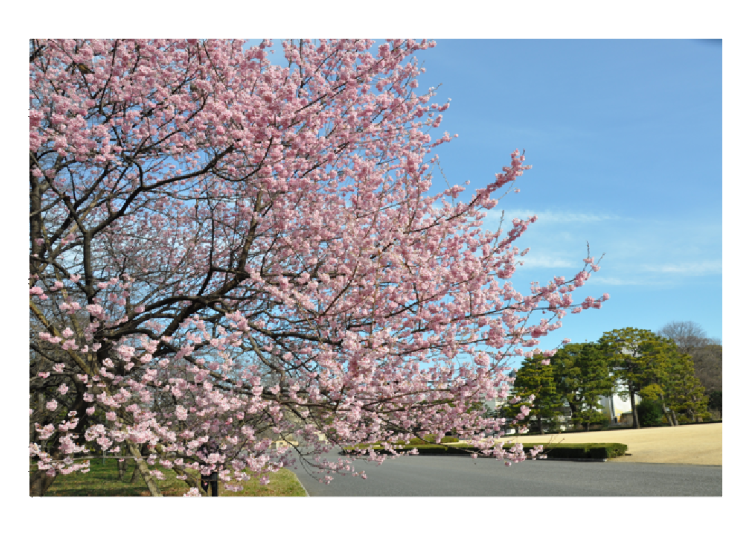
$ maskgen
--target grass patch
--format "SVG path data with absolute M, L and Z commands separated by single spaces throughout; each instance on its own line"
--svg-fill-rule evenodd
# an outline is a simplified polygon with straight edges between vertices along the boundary
M 396 446 L 401 446 L 405 445 L 414 447 L 417 446 L 433 445 L 436 438 L 435 435 L 429 434 L 424 436 L 424 440 L 417 438 L 411 438 L 408 442 L 401 440 L 391 443 Z M 377 451 L 381 448 L 381 442 L 377 442 L 375 443 L 360 443 L 353 446 L 355 447 L 347 447 L 347 450 L 352 448 L 366 449 L 373 445 Z M 441 444 L 458 443 L 461 441 L 457 438 L 452 436 L 446 436 L 441 439 Z
M 51 496 L 113 496 L 117 497 L 140 496 L 150 496 L 147 486 L 140 475 L 130 484 L 135 467 L 131 460 L 122 481 L 119 477 L 116 458 L 108 458 L 103 462 L 99 459 L 90 461 L 90 471 L 86 473 L 75 472 L 68 475 L 58 475 L 46 495 Z M 244 489 L 239 492 L 225 491 L 223 482 L 219 481 L 219 496 L 238 497 L 254 497 L 277 496 L 281 497 L 298 496 L 306 496 L 305 492 L 295 475 L 287 469 L 283 469 L 269 475 L 270 481 L 267 485 L 261 485 L 256 479 L 243 483 Z M 189 489 L 187 483 L 176 478 L 177 474 L 170 469 L 158 468 L 167 478 L 156 482 L 164 496 L 183 496 Z M 187 472 L 197 474 L 196 470 Z

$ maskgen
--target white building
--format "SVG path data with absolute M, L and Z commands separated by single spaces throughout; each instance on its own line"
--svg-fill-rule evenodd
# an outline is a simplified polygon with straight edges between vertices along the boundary
M 631 400 L 629 394 L 624 396 L 613 394 L 614 395 L 600 397 L 600 403 L 604 408 L 603 412 L 609 415 L 610 420 L 616 422 L 621 423 L 628 420 L 631 425 L 633 409 L 631 405 Z M 615 392 L 622 392 L 627 391 L 627 387 L 624 381 L 618 380 L 616 383 Z M 641 402 L 641 397 L 636 393 L 634 397 L 636 405 Z M 633 355 L 632 351 L 626 348 L 622 348 L 622 353 Z
M 626 419 L 632 419 L 632 409 L 629 395 L 624 399 L 619 395 L 615 394 L 613 395 L 600 397 L 600 403 L 603 407 L 602 411 L 609 416 L 610 421 L 621 422 Z M 617 389 L 625 389 L 624 384 L 618 381 Z M 636 393 L 635 398 L 636 404 L 640 403 L 641 399 Z M 631 417 L 622 417 L 629 414 Z

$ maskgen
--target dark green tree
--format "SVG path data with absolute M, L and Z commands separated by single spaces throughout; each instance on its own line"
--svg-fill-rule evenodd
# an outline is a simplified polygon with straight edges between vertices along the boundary
M 556 389 L 558 393 L 570 406 L 572 422 L 583 425 L 588 432 L 591 424 L 595 424 L 608 419 L 602 411 L 603 407 L 600 402 L 600 397 L 610 395 L 614 388 L 614 378 L 610 373 L 610 361 L 606 352 L 602 350 L 600 345 L 593 343 L 571 343 L 559 350 L 551 359 Z
M 680 373 L 679 352 L 673 340 L 658 335 L 646 340 L 640 345 L 639 350 L 644 359 L 638 394 L 643 400 L 651 400 L 657 402 L 661 405 L 662 412 L 671 427 L 679 424 L 675 410 L 669 406 L 674 400 L 678 378 Z
M 670 374 L 667 392 L 667 402 L 671 410 L 676 413 L 682 414 L 693 422 L 701 422 L 705 418 L 709 417 L 708 408 L 708 398 L 705 394 L 705 389 L 695 374 L 693 359 L 690 355 L 676 352 L 670 358 Z
M 644 398 L 658 399 L 662 402 L 663 410 L 671 425 L 675 426 L 679 424 L 678 415 L 693 422 L 699 422 L 709 416 L 707 405 L 708 400 L 704 392 L 704 388 L 696 375 L 692 357 L 680 350 L 674 340 L 658 336 L 655 340 L 645 343 L 641 349 L 643 353 L 650 357 L 646 367 L 649 372 L 648 385 L 642 388 L 640 395 Z
M 664 393 L 659 390 L 657 379 L 665 373 L 661 370 L 664 363 L 662 358 L 666 339 L 659 336 L 648 330 L 629 327 L 605 332 L 599 340 L 603 350 L 609 356 L 613 374 L 623 387 L 617 394 L 630 397 L 631 408 L 636 409 L 636 393 L 644 398 L 654 398 L 661 399 L 664 404 Z M 633 428 L 640 428 L 637 411 L 633 411 Z M 640 392 L 651 385 L 655 385 L 644 392 Z
M 543 364 L 549 359 L 541 354 L 536 354 L 531 357 L 525 358 L 517 372 L 514 384 L 513 393 L 521 399 L 518 403 L 511 405 L 512 410 L 517 414 L 522 406 L 529 407 L 529 413 L 523 422 L 529 423 L 532 417 L 536 420 L 539 434 L 544 434 L 544 427 L 546 423 L 551 429 L 556 427 L 558 419 L 562 415 L 563 401 L 555 386 L 554 370 L 552 364 Z M 534 395 L 533 403 L 529 405 L 528 400 L 531 395 Z
M 644 426 L 657 426 L 661 424 L 664 416 L 661 404 L 655 400 L 643 399 L 638 405 L 636 409 L 640 423 Z

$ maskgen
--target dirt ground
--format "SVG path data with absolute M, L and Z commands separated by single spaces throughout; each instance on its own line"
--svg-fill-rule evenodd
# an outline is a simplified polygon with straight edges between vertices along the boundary
M 567 443 L 600 442 L 616 442 L 628 445 L 628 455 L 608 460 L 608 462 L 623 463 L 669 463 L 703 465 L 722 465 L 722 423 L 717 423 L 684 426 L 627 430 L 603 431 L 572 433 L 553 435 L 524 435 L 522 441 L 539 440 L 541 444 L 562 442 Z

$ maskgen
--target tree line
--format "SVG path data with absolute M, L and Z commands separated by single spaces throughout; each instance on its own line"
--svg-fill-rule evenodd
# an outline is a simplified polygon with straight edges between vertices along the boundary
M 525 422 L 541 434 L 546 429 L 556 430 L 567 405 L 572 423 L 589 431 L 592 425 L 604 424 L 609 418 L 602 404 L 602 397 L 620 396 L 622 400 L 630 400 L 631 408 L 655 411 L 660 421 L 662 416 L 670 426 L 712 419 L 712 411 L 721 415 L 721 342 L 705 336 L 705 332 L 694 322 L 671 322 L 656 333 L 648 330 L 629 327 L 605 332 L 597 342 L 569 343 L 550 357 L 538 354 L 526 358 L 516 373 L 514 384 L 515 402 L 499 411 L 512 415 L 518 414 L 522 406 L 528 406 Z M 641 424 L 638 410 L 633 412 L 633 428 L 640 428 Z M 646 424 L 656 424 L 651 417 Z M 641 399 L 636 405 L 636 396 Z

